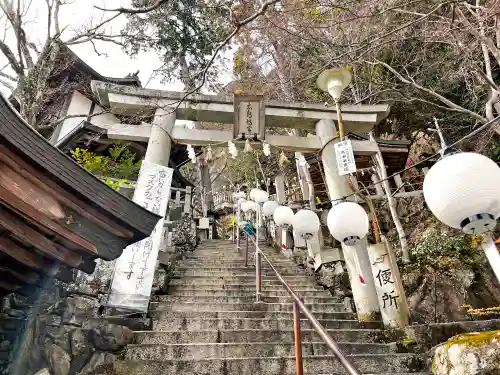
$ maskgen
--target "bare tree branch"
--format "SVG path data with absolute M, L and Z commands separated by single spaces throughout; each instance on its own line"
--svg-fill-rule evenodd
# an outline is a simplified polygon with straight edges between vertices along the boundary
M 11 67 L 15 72 L 18 76 L 23 77 L 24 75 L 24 70 L 22 66 L 19 62 L 14 54 L 10 48 L 5 42 L 1 41 L 0 42 L 0 50 L 10 63 Z
M 14 85 L 7 81 L 1 78 L 0 79 L 0 84 L 2 85 L 11 91 L 14 91 L 15 88 Z
M 147 7 L 135 9 L 131 8 L 127 8 L 121 7 L 113 9 L 102 8 L 97 6 L 94 7 L 102 11 L 117 12 L 121 14 L 136 14 L 147 13 L 152 11 L 158 8 L 162 5 L 167 3 L 168 0 L 158 0 L 152 5 Z
M 121 13 L 117 13 L 101 22 L 97 25 L 89 29 L 82 33 L 78 34 L 71 38 L 65 41 L 65 44 L 68 45 L 77 44 L 80 39 L 83 38 L 88 38 L 88 37 L 97 35 L 98 33 L 97 31 L 105 25 L 109 23 L 121 15 Z
M 375 64 L 379 64 L 383 66 L 392 73 L 402 82 L 410 85 L 436 98 L 440 101 L 445 104 L 449 107 L 457 111 L 468 114 L 470 116 L 482 122 L 487 122 L 486 118 L 477 113 L 467 109 L 455 103 L 434 91 L 430 89 L 417 84 L 414 80 L 403 77 L 401 74 L 392 67 L 386 63 L 378 60 L 373 63 Z
M 52 4 L 51 0 L 44 0 L 46 1 L 47 9 L 47 38 L 51 39 L 50 38 L 51 36 L 52 20 L 52 14 L 53 2 Z

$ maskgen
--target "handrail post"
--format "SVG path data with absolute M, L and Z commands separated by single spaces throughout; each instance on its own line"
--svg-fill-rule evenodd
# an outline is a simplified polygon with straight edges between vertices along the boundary
M 245 234 L 246 241 L 245 254 L 245 267 L 248 267 L 248 257 L 249 245 L 248 234 Z
M 301 328 L 300 315 L 300 308 L 295 301 L 293 304 L 293 317 L 294 321 L 293 325 L 294 333 L 294 345 L 295 353 L 296 371 L 296 375 L 303 375 L 303 369 L 302 346 Z
M 261 262 L 261 256 L 259 251 L 257 250 L 255 255 L 256 259 L 256 302 L 260 302 L 261 300 L 262 279 Z
M 305 306 L 303 302 L 283 278 L 276 269 L 264 253 L 259 249 L 257 241 L 256 244 L 256 250 L 264 259 L 275 274 L 280 282 L 285 288 L 294 300 L 294 333 L 296 324 L 295 319 L 299 319 L 297 326 L 300 324 L 300 314 L 295 314 L 295 310 L 296 308 L 302 312 L 312 325 L 314 329 L 333 352 L 336 357 L 349 375 L 361 375 L 353 363 L 345 356 L 343 354 L 339 346 L 332 338 L 318 320 L 314 316 L 312 312 Z

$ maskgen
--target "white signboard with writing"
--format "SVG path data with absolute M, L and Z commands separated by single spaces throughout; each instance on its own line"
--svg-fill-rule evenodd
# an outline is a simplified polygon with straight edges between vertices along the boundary
M 240 133 L 244 133 L 251 137 L 255 134 L 259 134 L 259 114 L 260 110 L 259 108 L 260 104 L 257 100 L 253 102 L 249 101 L 247 102 L 241 102 L 239 109 L 239 115 Z
M 109 293 L 106 306 L 141 312 L 147 312 L 159 249 L 162 243 L 162 232 L 164 219 L 160 219 L 150 236 L 125 248 L 122 255 L 116 260 L 110 295 Z M 172 179 L 173 169 L 143 160 L 133 199 L 134 202 L 156 214 L 164 217 L 166 212 L 170 195 L 170 190 Z
M 235 95 L 234 102 L 235 118 L 233 136 L 236 139 L 241 139 L 242 137 L 250 139 L 255 138 L 262 140 L 264 139 L 264 133 L 265 111 L 263 97 L 261 96 Z
M 334 145 L 339 173 L 340 176 L 351 174 L 356 172 L 356 166 L 353 152 L 352 145 L 350 140 L 346 140 L 337 143 Z

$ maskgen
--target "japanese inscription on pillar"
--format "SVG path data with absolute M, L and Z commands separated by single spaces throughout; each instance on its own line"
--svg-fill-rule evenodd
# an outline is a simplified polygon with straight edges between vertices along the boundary
M 133 199 L 135 203 L 162 217 L 158 222 L 150 236 L 127 247 L 116 263 L 111 288 L 111 292 L 108 296 L 108 306 L 143 312 L 147 312 L 159 248 L 162 243 L 163 222 L 169 200 L 173 169 L 149 162 L 143 160 Z
M 241 139 L 245 138 L 264 140 L 264 130 L 265 112 L 263 98 L 262 96 L 253 96 L 235 95 L 234 100 L 234 106 L 235 114 L 233 135 L 235 139 Z
M 397 266 L 392 262 L 388 251 L 388 247 L 383 243 L 369 245 L 368 250 L 369 256 L 376 289 L 381 311 L 382 318 L 385 325 L 393 327 L 402 327 L 408 324 L 408 311 L 404 294 L 398 273 Z

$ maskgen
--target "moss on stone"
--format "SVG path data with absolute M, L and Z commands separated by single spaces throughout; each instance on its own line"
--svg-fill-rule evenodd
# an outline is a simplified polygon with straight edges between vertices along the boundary
M 460 334 L 453 337 L 449 339 L 449 340 L 442 344 L 442 348 L 449 350 L 452 346 L 457 345 L 461 345 L 468 348 L 479 348 L 483 346 L 493 342 L 494 338 L 500 342 L 500 330 L 494 330 L 492 331 L 476 332 Z M 432 372 L 437 374 L 438 358 L 439 356 L 436 350 L 432 363 Z M 448 358 L 446 364 L 448 374 L 453 369 L 453 365 Z
M 462 344 L 471 347 L 477 347 L 490 342 L 496 337 L 500 342 L 500 330 L 495 331 L 476 332 L 470 333 L 460 334 L 451 338 L 446 342 L 443 345 L 448 348 L 456 344 Z

